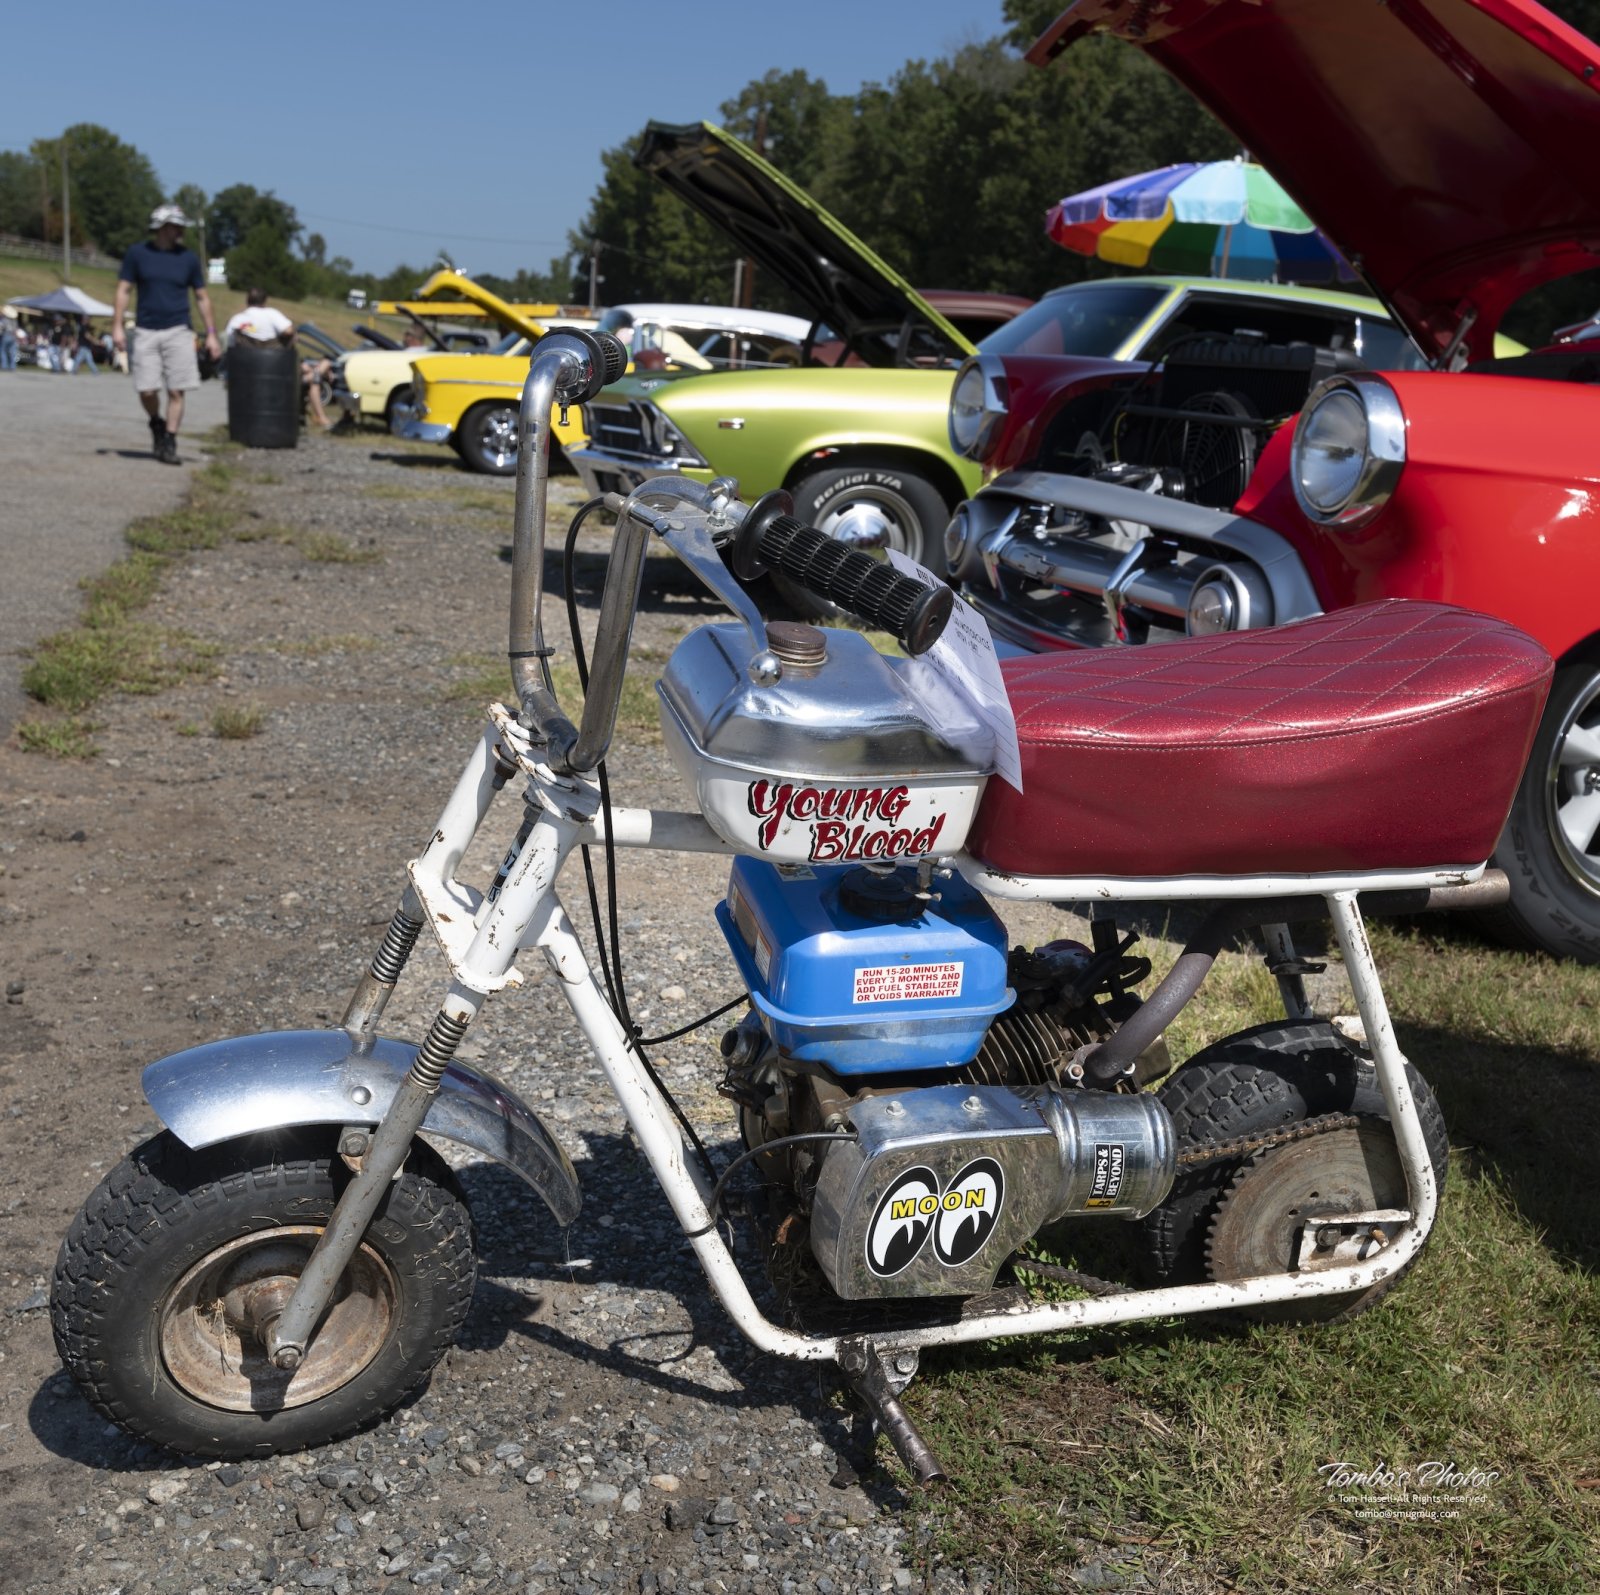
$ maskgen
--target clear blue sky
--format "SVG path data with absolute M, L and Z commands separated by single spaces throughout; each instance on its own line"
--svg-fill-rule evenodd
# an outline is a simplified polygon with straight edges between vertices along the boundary
M 273 190 L 358 269 L 382 272 L 403 261 L 426 266 L 441 247 L 467 272 L 543 268 L 583 217 L 600 177 L 600 155 L 652 120 L 716 119 L 719 104 L 771 68 L 802 68 L 840 94 L 892 76 L 909 58 L 931 59 L 1004 31 L 1000 0 L 745 0 L 614 0 L 598 5 L 390 3 L 345 0 L 233 6 L 77 0 L 68 31 L 12 20 L 0 104 L 0 149 L 17 150 L 81 121 L 103 125 L 147 154 L 167 192 L 193 182 L 211 194 L 236 182 Z

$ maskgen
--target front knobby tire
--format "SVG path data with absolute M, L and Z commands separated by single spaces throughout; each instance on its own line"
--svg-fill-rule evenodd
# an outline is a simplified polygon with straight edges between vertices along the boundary
M 349 1176 L 327 1127 L 230 1142 L 195 1153 L 165 1131 L 135 1149 L 92 1193 L 63 1240 L 52 1285 L 52 1325 L 62 1361 L 95 1409 L 129 1432 L 179 1453 L 238 1460 L 332 1442 L 375 1421 L 424 1381 L 454 1339 L 470 1305 L 476 1271 L 471 1217 L 453 1174 L 433 1150 L 418 1141 L 375 1216 L 300 1369 L 288 1376 L 268 1364 L 260 1341 L 263 1327 L 283 1304 Z
M 1406 1206 L 1406 1190 L 1397 1157 L 1384 1156 L 1392 1138 L 1374 1063 L 1351 1046 L 1326 1022 L 1277 1021 L 1234 1034 L 1199 1052 L 1163 1084 L 1156 1094 L 1171 1116 L 1179 1150 L 1279 1129 L 1325 1114 L 1350 1114 L 1367 1121 L 1362 1130 L 1330 1133 L 1326 1163 L 1330 1177 L 1349 1164 L 1356 1170 L 1346 1185 L 1370 1180 L 1376 1207 Z M 1239 1159 L 1180 1169 L 1168 1198 L 1144 1220 L 1147 1266 L 1156 1283 L 1178 1285 L 1242 1276 L 1217 1265 L 1223 1250 L 1230 1259 L 1250 1258 L 1248 1273 L 1288 1270 L 1302 1219 L 1291 1210 L 1305 1198 L 1308 1213 L 1318 1198 L 1317 1181 L 1303 1191 L 1272 1162 L 1308 1167 L 1305 1148 L 1317 1146 L 1317 1139 Z M 1375 1305 L 1408 1270 L 1404 1269 L 1364 1291 L 1252 1309 L 1243 1316 L 1272 1321 L 1342 1322 Z M 1441 1191 L 1448 1159 L 1448 1138 L 1441 1110 L 1430 1087 L 1408 1062 L 1407 1079 L 1416 1100 L 1425 1142 Z M 1283 1202 L 1284 1212 L 1267 1212 L 1242 1223 L 1239 1204 L 1253 1199 Z M 1331 1198 L 1333 1212 L 1346 1198 Z M 1218 1226 L 1225 1203 L 1232 1210 Z M 1225 1250 L 1212 1244 L 1225 1237 Z

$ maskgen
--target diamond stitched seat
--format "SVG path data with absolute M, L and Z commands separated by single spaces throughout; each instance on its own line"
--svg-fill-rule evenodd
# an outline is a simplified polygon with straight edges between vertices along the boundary
M 1502 620 L 1438 604 L 1389 600 L 1273 629 L 1134 648 L 1078 651 L 1003 663 L 1017 721 L 1025 794 L 991 778 L 967 844 L 970 853 L 996 870 L 1029 876 L 1120 876 L 1339 872 L 1475 864 L 1489 856 L 1505 820 L 1548 689 L 1553 664 L 1540 645 Z

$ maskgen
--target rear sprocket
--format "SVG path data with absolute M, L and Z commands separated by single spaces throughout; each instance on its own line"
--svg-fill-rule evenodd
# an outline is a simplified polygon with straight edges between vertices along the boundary
M 1207 1274 L 1215 1281 L 1233 1281 L 1297 1270 L 1307 1280 L 1372 1261 L 1392 1244 L 1399 1219 L 1373 1219 L 1352 1225 L 1350 1216 L 1402 1211 L 1408 1204 L 1406 1181 L 1390 1125 L 1373 1117 L 1353 1125 L 1260 1152 L 1239 1167 L 1225 1188 L 1210 1219 L 1206 1241 Z M 1404 1266 L 1362 1291 L 1307 1296 L 1243 1310 L 1250 1318 L 1276 1322 L 1344 1322 L 1378 1303 L 1405 1271 Z

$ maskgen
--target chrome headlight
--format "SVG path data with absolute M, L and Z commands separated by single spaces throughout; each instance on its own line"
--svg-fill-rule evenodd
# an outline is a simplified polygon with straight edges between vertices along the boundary
M 981 356 L 970 357 L 958 373 L 953 389 L 948 417 L 948 433 L 953 451 L 975 460 L 982 460 L 991 452 L 1007 413 L 1008 396 L 1006 380 L 998 359 Z
M 1292 487 L 1301 510 L 1313 521 L 1348 529 L 1358 527 L 1376 515 L 1393 493 L 1406 460 L 1405 418 L 1394 390 L 1385 379 L 1371 372 L 1338 375 L 1319 385 L 1310 396 L 1296 426 L 1291 456 Z
M 1261 572 L 1253 567 L 1236 565 L 1215 565 L 1202 572 L 1191 590 L 1185 617 L 1186 633 L 1191 636 L 1210 636 L 1226 632 L 1268 627 L 1274 623 L 1270 590 Z

